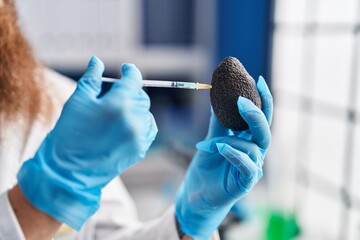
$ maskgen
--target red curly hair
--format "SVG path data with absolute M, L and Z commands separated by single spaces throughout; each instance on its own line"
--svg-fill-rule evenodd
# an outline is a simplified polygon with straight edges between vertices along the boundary
M 13 119 L 21 115 L 27 116 L 29 120 L 33 120 L 47 111 L 49 104 L 42 104 L 45 102 L 45 93 L 42 92 L 39 82 L 42 77 L 39 70 L 39 66 L 33 54 L 31 47 L 24 37 L 18 24 L 16 8 L 13 0 L 4 0 L 0 5 L 0 115 L 8 119 Z

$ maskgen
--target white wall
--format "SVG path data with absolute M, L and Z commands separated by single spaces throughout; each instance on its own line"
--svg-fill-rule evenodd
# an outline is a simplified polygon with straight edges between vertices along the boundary
M 355 0 L 276 0 L 273 63 L 273 90 L 275 98 L 275 110 L 273 130 L 273 141 L 269 176 L 274 205 L 297 213 L 302 229 L 301 239 L 360 239 L 360 157 L 360 123 L 359 119 L 360 103 L 360 70 L 359 33 L 358 28 L 360 21 L 360 2 Z

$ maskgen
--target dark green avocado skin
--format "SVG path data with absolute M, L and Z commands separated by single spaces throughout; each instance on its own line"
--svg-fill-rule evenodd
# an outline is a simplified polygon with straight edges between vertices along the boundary
M 210 91 L 210 99 L 215 114 L 223 125 L 227 128 L 238 131 L 246 130 L 249 128 L 247 124 L 240 115 L 238 110 L 237 103 L 238 97 L 241 96 L 249 99 L 257 106 L 261 109 L 261 98 L 257 90 L 255 81 L 249 74 L 237 58 L 233 57 L 226 57 L 215 69 L 212 76 L 212 87 Z

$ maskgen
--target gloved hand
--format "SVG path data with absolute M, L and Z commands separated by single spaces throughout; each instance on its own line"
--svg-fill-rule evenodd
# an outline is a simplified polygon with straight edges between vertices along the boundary
M 59 221 L 65 223 L 78 230 L 87 219 L 98 209 L 100 200 L 101 190 L 107 183 L 144 157 L 157 133 L 157 128 L 154 118 L 149 111 L 150 105 L 149 97 L 142 89 L 142 77 L 140 72 L 133 64 L 123 64 L 122 69 L 122 78 L 113 84 L 112 88 L 104 96 L 98 97 L 101 90 L 101 80 L 105 65 L 94 56 L 90 61 L 85 73 L 79 81 L 76 90 L 64 106 L 62 113 L 55 127 L 48 135 L 33 158 L 25 162 L 18 173 L 18 185 L 25 196 L 35 207 L 53 217 Z
M 263 175 L 262 168 L 265 155 L 270 143 L 271 135 L 269 126 L 271 121 L 273 104 L 271 95 L 264 79 L 260 77 L 257 83 L 257 88 L 261 96 L 263 108 L 262 111 L 249 100 L 240 96 L 237 103 L 239 112 L 249 126 L 249 130 L 241 132 L 234 132 L 222 126 L 212 111 L 208 134 L 205 140 L 197 144 L 197 151 L 188 169 L 186 176 L 179 189 L 176 200 L 176 217 L 183 232 L 195 239 L 209 239 L 211 235 L 218 227 L 234 204 L 242 197 L 250 191 Z

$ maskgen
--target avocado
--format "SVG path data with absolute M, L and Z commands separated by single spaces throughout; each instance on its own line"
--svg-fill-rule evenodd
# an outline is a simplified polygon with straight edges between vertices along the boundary
M 215 114 L 223 125 L 227 128 L 238 131 L 248 130 L 248 125 L 240 115 L 237 105 L 237 101 L 240 96 L 250 99 L 255 105 L 261 109 L 261 98 L 257 89 L 255 80 L 252 78 L 238 59 L 234 57 L 226 57 L 215 69 L 212 76 L 212 87 L 210 91 L 210 100 Z

